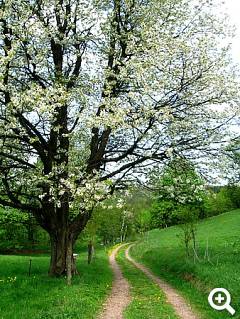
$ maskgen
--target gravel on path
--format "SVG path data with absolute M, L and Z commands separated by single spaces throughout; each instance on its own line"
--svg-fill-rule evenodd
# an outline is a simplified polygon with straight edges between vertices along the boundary
M 130 286 L 127 280 L 123 276 L 120 267 L 117 263 L 115 258 L 118 252 L 122 247 L 127 244 L 122 244 L 124 245 L 119 246 L 113 250 L 109 258 L 110 264 L 114 274 L 114 278 L 113 285 L 111 293 L 106 302 L 103 306 L 103 311 L 98 319 L 123 319 L 123 311 L 128 305 L 131 301 L 130 290 Z
M 129 251 L 134 244 L 128 247 L 125 252 L 126 257 L 135 267 L 139 269 L 146 275 L 162 289 L 166 296 L 168 302 L 172 305 L 175 310 L 176 314 L 180 317 L 178 318 L 187 319 L 200 319 L 200 317 L 191 309 L 190 305 L 187 304 L 183 297 L 178 294 L 178 292 L 167 283 L 163 280 L 154 275 L 151 271 L 144 266 L 138 263 L 129 255 Z

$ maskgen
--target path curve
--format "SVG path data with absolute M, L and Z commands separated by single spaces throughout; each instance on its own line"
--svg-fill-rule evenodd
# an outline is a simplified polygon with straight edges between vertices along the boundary
M 199 319 L 199 316 L 191 309 L 190 305 L 187 304 L 183 297 L 180 296 L 175 289 L 174 289 L 168 284 L 164 281 L 156 276 L 148 269 L 144 266 L 138 263 L 129 255 L 129 251 L 134 244 L 128 247 L 125 252 L 126 257 L 135 267 L 139 269 L 161 288 L 165 294 L 168 302 L 170 303 L 175 310 L 176 314 L 181 318 L 186 319 Z
M 114 278 L 112 290 L 110 295 L 106 301 L 103 306 L 103 311 L 98 318 L 101 319 L 123 319 L 123 310 L 127 307 L 131 300 L 130 293 L 130 287 L 128 282 L 123 276 L 120 268 L 115 259 L 118 252 L 121 248 L 128 244 L 123 244 L 114 249 L 111 254 L 109 258 L 110 265 L 112 269 L 114 274 Z

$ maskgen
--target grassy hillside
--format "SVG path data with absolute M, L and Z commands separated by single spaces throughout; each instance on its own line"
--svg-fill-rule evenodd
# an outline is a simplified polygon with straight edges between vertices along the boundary
M 32 275 L 28 277 L 29 256 L 0 256 L 0 319 L 21 319 L 25 318 L 32 319 L 88 319 L 95 318 L 97 313 L 101 307 L 104 300 L 111 287 L 112 277 L 112 273 L 109 267 L 107 254 L 102 250 L 96 252 L 96 257 L 91 265 L 87 265 L 86 258 L 86 254 L 80 256 L 78 263 L 79 276 L 74 277 L 73 284 L 71 287 L 66 286 L 66 280 L 63 278 L 55 279 L 47 277 L 47 273 L 49 262 L 49 256 L 42 256 L 32 257 Z
M 151 231 L 133 248 L 131 253 L 135 258 L 151 268 L 154 273 L 163 277 L 179 290 L 191 303 L 191 304 L 203 314 L 203 318 L 220 319 L 231 317 L 227 311 L 219 312 L 210 308 L 207 301 L 207 297 L 210 290 L 216 287 L 222 287 L 228 289 L 232 296 L 232 305 L 236 311 L 235 318 L 240 318 L 240 210 L 237 210 L 207 219 L 199 223 L 197 227 L 197 252 L 200 260 L 192 257 L 186 258 L 184 247 L 179 236 L 181 229 L 177 227 L 173 227 L 161 230 L 155 230 Z

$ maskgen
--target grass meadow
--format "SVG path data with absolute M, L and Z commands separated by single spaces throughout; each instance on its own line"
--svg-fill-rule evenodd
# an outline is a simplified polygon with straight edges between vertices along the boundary
M 201 221 L 197 226 L 197 256 L 186 257 L 185 250 L 181 240 L 181 229 L 177 227 L 172 227 L 160 230 L 153 230 L 145 234 L 133 248 L 130 252 L 133 257 L 147 266 L 157 275 L 163 278 L 176 288 L 199 313 L 203 319 L 226 319 L 230 317 L 227 311 L 218 312 L 210 308 L 207 299 L 209 292 L 216 287 L 222 287 L 228 289 L 232 296 L 232 305 L 236 311 L 234 318 L 240 319 L 240 209 Z M 79 276 L 74 277 L 72 287 L 67 287 L 65 278 L 49 278 L 47 274 L 49 263 L 49 255 L 22 256 L 18 255 L 0 255 L 0 319 L 91 319 L 96 318 L 107 295 L 111 291 L 112 279 L 112 272 L 109 266 L 107 253 L 102 248 L 98 248 L 92 264 L 88 266 L 86 252 L 81 252 L 78 259 Z M 175 315 L 171 307 L 165 303 L 165 298 L 159 288 L 124 258 L 122 250 L 117 259 L 122 269 L 124 276 L 128 279 L 131 286 L 132 301 L 124 313 L 124 319 L 154 319 L 159 317 L 175 319 Z M 28 273 L 30 256 L 32 260 L 31 277 Z
M 107 293 L 110 291 L 112 282 L 112 273 L 109 267 L 107 253 L 103 250 L 96 251 L 96 256 L 91 265 L 87 265 L 86 254 L 80 254 L 78 261 L 79 276 L 74 277 L 72 287 L 67 287 L 65 278 L 49 278 L 47 274 L 49 263 L 49 256 L 43 256 L 32 257 L 32 273 L 30 278 L 28 274 L 29 262 L 29 256 L 14 256 L 0 255 L 0 318 L 4 319 L 90 319 L 95 318 L 102 305 Z
M 156 274 L 164 278 L 176 288 L 193 306 L 204 318 L 213 319 L 222 319 L 229 318 L 230 314 L 226 311 L 220 312 L 212 309 L 208 304 L 207 298 L 210 290 L 216 287 L 222 287 L 228 289 L 232 297 L 232 305 L 236 311 L 234 318 L 240 318 L 240 215 L 240 209 L 201 221 L 197 226 L 197 252 L 198 258 L 194 257 L 186 258 L 184 247 L 181 243 L 180 235 L 181 231 L 179 227 L 172 227 L 160 230 L 153 230 L 146 234 L 144 238 L 136 246 L 132 248 L 131 253 L 134 258 L 147 266 Z

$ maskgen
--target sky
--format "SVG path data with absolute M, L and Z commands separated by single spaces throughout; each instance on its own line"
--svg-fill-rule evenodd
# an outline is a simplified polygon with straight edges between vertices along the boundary
M 240 0 L 227 0 L 223 1 L 219 0 L 215 0 L 221 3 L 221 8 L 229 15 L 231 23 L 235 25 L 236 27 L 236 33 L 235 37 L 232 41 L 232 49 L 234 60 L 239 63 L 240 63 Z

